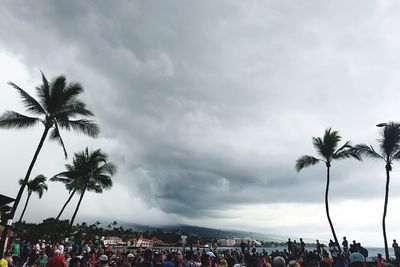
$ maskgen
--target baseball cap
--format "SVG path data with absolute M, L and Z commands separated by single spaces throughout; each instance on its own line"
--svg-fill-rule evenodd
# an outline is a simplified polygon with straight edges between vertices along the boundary
M 127 256 L 127 258 L 134 258 L 134 255 L 131 253 L 130 252 Z
M 365 262 L 365 258 L 364 257 L 361 253 L 357 252 L 355 252 L 350 254 L 349 259 L 350 264 L 352 264 L 354 262 Z
M 98 258 L 99 260 L 100 261 L 108 261 L 108 256 L 106 255 L 102 255 Z

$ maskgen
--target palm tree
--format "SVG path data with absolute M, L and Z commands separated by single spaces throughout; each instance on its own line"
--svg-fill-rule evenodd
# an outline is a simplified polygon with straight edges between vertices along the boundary
M 327 170 L 327 177 L 325 195 L 325 205 L 326 213 L 331 230 L 333 236 L 339 250 L 340 255 L 341 253 L 341 249 L 330 217 L 329 210 L 328 198 L 330 181 L 330 174 L 331 162 L 334 160 L 339 160 L 349 158 L 354 158 L 358 160 L 362 160 L 361 159 L 358 154 L 354 152 L 349 141 L 337 149 L 339 143 L 342 139 L 338 131 L 334 131 L 333 132 L 331 128 L 325 129 L 324 138 L 318 137 L 313 137 L 312 142 L 314 147 L 317 151 L 319 158 L 312 156 L 305 155 L 301 157 L 296 161 L 296 165 L 295 167 L 298 172 L 305 168 L 318 163 L 322 161 L 325 163 Z
M 38 175 L 33 179 L 28 181 L 27 185 L 26 185 L 28 193 L 27 199 L 21 215 L 18 222 L 21 222 L 27 207 L 30 198 L 32 194 L 33 193 L 37 193 L 39 197 L 39 199 L 41 198 L 44 192 L 44 190 L 48 191 L 48 188 L 45 182 L 46 182 L 46 177 L 42 175 Z M 23 179 L 19 179 L 19 184 L 22 185 L 24 181 Z
M 387 241 L 386 230 L 386 219 L 388 200 L 389 194 L 390 172 L 392 169 L 392 165 L 395 160 L 400 160 L 400 123 L 390 122 L 386 124 L 382 124 L 376 125 L 380 127 L 384 126 L 383 130 L 380 133 L 380 139 L 378 139 L 378 143 L 379 147 L 381 153 L 380 154 L 371 146 L 363 144 L 359 144 L 354 146 L 354 150 L 361 156 L 367 158 L 379 159 L 385 161 L 386 178 L 385 195 L 382 223 L 383 237 L 384 237 L 385 253 L 386 259 L 389 260 L 389 253 Z
M 83 92 L 83 87 L 78 83 L 67 83 L 66 79 L 63 75 L 54 78 L 50 83 L 46 78 L 42 72 L 42 84 L 36 88 L 38 95 L 38 101 L 21 88 L 12 82 L 9 83 L 20 95 L 22 102 L 27 109 L 35 117 L 23 115 L 14 111 L 7 111 L 0 116 L 0 128 L 4 128 L 9 129 L 13 128 L 18 129 L 23 129 L 35 126 L 41 123 L 44 127 L 43 133 L 19 190 L 10 213 L 10 219 L 12 220 L 19 203 L 24 190 L 43 144 L 50 131 L 50 140 L 57 141 L 62 147 L 67 158 L 67 152 L 60 134 L 60 128 L 68 130 L 72 129 L 92 137 L 96 137 L 99 132 L 98 126 L 92 121 L 84 119 L 75 119 L 80 116 L 87 117 L 94 116 L 92 112 L 86 108 L 86 104 L 78 99 L 79 95 Z M 11 225 L 6 225 L 0 242 L 0 251 L 4 251 L 4 247 L 7 233 Z
M 79 178 L 74 172 L 73 166 L 72 166 L 68 164 L 66 165 L 67 171 L 58 174 L 51 178 L 50 181 L 60 182 L 64 183 L 65 187 L 70 192 L 69 196 L 67 200 L 58 214 L 56 218 L 58 220 L 62 214 L 68 204 L 77 191 L 77 188 L 79 188 L 78 181 Z
M 84 195 L 86 191 L 93 191 L 97 193 L 102 193 L 104 190 L 112 187 L 112 181 L 111 176 L 116 172 L 116 166 L 112 163 L 107 161 L 107 155 L 99 149 L 90 153 L 87 147 L 85 150 L 79 153 L 75 153 L 73 161 L 71 165 L 69 164 L 66 165 L 67 171 L 61 173 L 55 176 L 61 178 L 70 177 L 74 177 L 75 181 L 72 185 L 75 187 L 76 191 L 80 193 L 80 198 L 70 222 L 70 228 L 72 228 L 74 221 L 82 201 Z

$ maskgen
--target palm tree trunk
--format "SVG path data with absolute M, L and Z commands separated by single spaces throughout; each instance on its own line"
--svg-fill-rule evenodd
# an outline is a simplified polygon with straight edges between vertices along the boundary
M 338 241 L 330 216 L 329 211 L 328 198 L 330 179 L 330 165 L 331 164 L 327 163 L 327 179 L 325 195 L 325 207 L 328 220 L 331 230 L 333 236 L 339 251 L 339 254 L 341 254 L 341 248 Z
M 22 195 L 25 187 L 29 179 L 32 170 L 46 138 L 49 130 L 50 129 L 46 127 L 43 133 L 40 141 L 36 150 L 33 158 L 30 164 L 24 179 L 23 183 L 20 187 L 19 191 L 15 200 L 11 211 L 9 216 L 10 220 L 4 227 L 0 242 L 0 250 L 1 256 L 3 255 L 4 251 L 7 234 L 11 226 L 12 220 L 14 216 Z
M 57 220 L 59 219 L 68 203 L 69 203 L 76 191 L 76 189 L 74 189 L 72 193 L 70 195 L 68 199 L 57 216 L 56 219 Z
M 24 208 L 18 222 L 21 222 L 27 207 L 29 200 L 31 196 L 31 192 L 28 192 L 28 194 Z
M 390 170 L 387 165 L 386 170 L 386 183 L 385 196 L 384 209 L 382 221 L 383 237 L 384 237 L 385 253 L 386 261 L 390 260 L 389 259 L 389 253 L 387 240 L 386 231 L 386 224 L 385 224 L 387 209 L 388 202 L 389 188 L 390 177 L 389 172 Z
M 86 184 L 83 190 L 79 200 L 77 206 L 73 215 L 71 219 L 70 225 L 70 229 L 72 229 L 73 224 L 79 208 L 84 195 L 87 187 L 87 184 Z

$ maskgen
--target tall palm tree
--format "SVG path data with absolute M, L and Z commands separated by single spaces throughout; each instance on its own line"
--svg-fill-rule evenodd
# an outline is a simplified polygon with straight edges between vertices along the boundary
M 386 219 L 388 200 L 389 194 L 390 172 L 392 169 L 392 165 L 395 160 L 400 160 L 400 123 L 390 122 L 389 123 L 377 126 L 384 126 L 383 130 L 380 133 L 380 139 L 378 139 L 378 145 L 380 150 L 379 154 L 371 145 L 361 144 L 354 146 L 354 150 L 361 156 L 367 158 L 379 159 L 385 161 L 386 179 L 385 194 L 383 215 L 382 220 L 382 227 L 384 240 L 385 252 L 386 260 L 389 260 L 389 253 L 386 232 Z
M 60 178 L 71 177 L 75 177 L 75 181 L 72 185 L 75 187 L 76 191 L 80 193 L 80 198 L 70 222 L 71 229 L 74 221 L 82 201 L 84 194 L 88 191 L 93 191 L 97 193 L 102 193 L 104 190 L 112 187 L 112 180 L 111 178 L 114 174 L 116 170 L 116 166 L 112 163 L 107 161 L 108 156 L 99 149 L 91 152 L 90 153 L 87 147 L 85 150 L 79 153 L 75 153 L 73 161 L 71 165 L 69 164 L 66 165 L 67 171 L 61 173 L 55 176 Z
M 40 198 L 41 198 L 45 189 L 47 192 L 48 188 L 46 182 L 46 177 L 42 175 L 38 175 L 33 179 L 28 181 L 28 182 L 26 186 L 27 187 L 28 195 L 21 215 L 19 219 L 19 222 L 21 222 L 25 212 L 32 193 L 37 193 L 39 197 Z M 23 179 L 19 179 L 19 184 L 22 185 L 24 181 Z
M 325 163 L 327 171 L 327 177 L 325 193 L 325 205 L 326 213 L 331 230 L 333 236 L 339 250 L 340 255 L 341 254 L 341 250 L 334 228 L 329 212 L 329 206 L 328 199 L 330 180 L 330 172 L 331 164 L 333 160 L 339 160 L 349 158 L 354 158 L 358 160 L 362 160 L 361 159 L 358 154 L 354 152 L 349 141 L 345 142 L 345 144 L 338 148 L 338 145 L 342 138 L 340 136 L 338 131 L 334 131 L 330 128 L 325 130 L 323 138 L 319 137 L 313 137 L 312 142 L 315 149 L 317 150 L 318 158 L 313 156 L 305 155 L 301 157 L 296 161 L 296 165 L 295 167 L 298 172 L 305 168 L 318 163 L 322 161 Z
M 75 119 L 80 116 L 85 117 L 94 117 L 93 113 L 87 109 L 85 103 L 78 99 L 80 94 L 83 93 L 83 87 L 78 83 L 67 83 L 66 79 L 63 75 L 55 77 L 50 83 L 46 78 L 42 72 L 42 84 L 36 88 L 38 96 L 38 101 L 21 88 L 12 82 L 9 83 L 20 95 L 22 102 L 27 109 L 34 117 L 23 115 L 14 111 L 7 111 L 0 116 L 0 128 L 12 129 L 24 129 L 41 124 L 45 127 L 43 133 L 27 171 L 23 182 L 19 190 L 10 213 L 10 219 L 12 220 L 21 198 L 23 192 L 40 151 L 47 136 L 50 132 L 50 140 L 57 141 L 62 147 L 67 158 L 66 149 L 62 138 L 60 134 L 60 129 L 72 130 L 72 129 L 92 137 L 96 137 L 99 132 L 98 126 L 92 121 L 84 119 Z M 5 239 L 10 225 L 6 225 L 0 242 L 0 251 L 4 251 Z
M 79 176 L 74 173 L 74 170 L 72 165 L 66 164 L 68 165 L 65 165 L 67 169 L 66 171 L 58 174 L 51 178 L 50 181 L 57 182 L 63 182 L 66 188 L 70 193 L 69 196 L 67 200 L 58 214 L 56 218 L 58 220 L 62 214 L 68 204 L 76 192 L 79 187 Z

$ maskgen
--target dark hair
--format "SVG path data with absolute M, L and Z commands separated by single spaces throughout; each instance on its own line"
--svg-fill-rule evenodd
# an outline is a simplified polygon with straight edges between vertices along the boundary
M 80 263 L 80 259 L 75 257 L 76 258 L 71 258 L 69 262 L 69 267 L 75 267 L 79 264 L 77 263 Z

